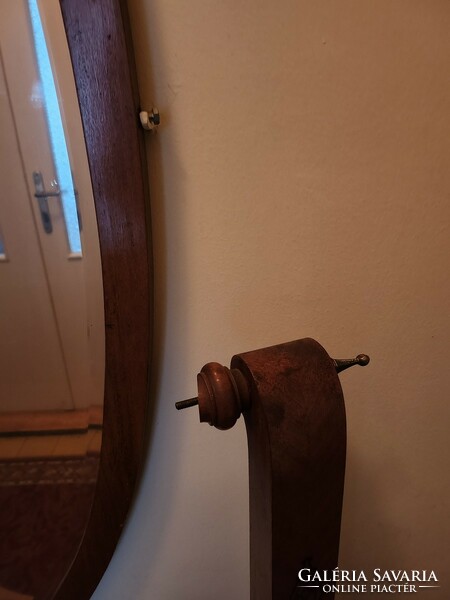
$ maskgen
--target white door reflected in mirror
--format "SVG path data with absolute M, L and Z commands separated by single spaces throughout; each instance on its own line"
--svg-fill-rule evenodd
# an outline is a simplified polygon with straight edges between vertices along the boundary
M 105 357 L 102 275 L 95 209 L 79 109 L 60 7 L 58 0 L 0 0 L 0 335 L 0 599 L 18 597 L 45 598 L 59 584 L 74 557 L 87 521 L 96 481 L 102 430 Z
M 1 410 L 14 410 L 83 408 L 103 403 L 104 344 L 103 304 L 99 248 L 93 201 L 69 55 L 57 2 L 41 2 L 41 16 L 35 0 L 0 3 L 0 38 L 2 62 L 0 75 L 2 132 L 0 169 L 2 184 L 0 223 L 3 255 L 1 285 L 2 312 L 1 337 L 7 344 L 2 345 L 7 356 L 1 362 L 3 371 L 0 384 Z M 73 180 L 79 188 L 79 208 L 83 230 L 79 232 Z M 29 385 L 24 377 L 24 353 L 29 355 L 27 372 L 31 374 Z M 47 216 L 43 215 L 43 204 L 47 205 Z

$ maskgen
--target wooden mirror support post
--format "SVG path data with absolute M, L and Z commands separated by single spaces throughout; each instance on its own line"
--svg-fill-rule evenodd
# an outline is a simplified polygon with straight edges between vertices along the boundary
M 198 397 L 177 403 L 178 410 L 198 404 L 200 420 L 221 429 L 230 429 L 242 412 L 245 419 L 248 441 L 250 492 L 250 546 L 251 600 L 290 600 L 304 598 L 321 598 L 323 593 L 321 581 L 300 581 L 298 572 L 303 569 L 304 579 L 316 572 L 330 571 L 337 567 L 346 455 L 346 424 L 344 398 L 337 373 L 355 364 L 366 365 L 370 360 L 365 354 L 352 359 L 332 359 L 318 342 L 308 338 L 233 356 L 230 369 L 215 363 L 205 365 L 198 376 Z M 326 593 L 327 598 L 334 598 L 334 593 Z

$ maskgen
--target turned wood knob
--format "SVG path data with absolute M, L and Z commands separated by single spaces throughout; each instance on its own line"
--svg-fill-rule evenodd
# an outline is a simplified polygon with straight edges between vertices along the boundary
M 209 423 L 210 425 L 222 430 L 231 429 L 244 410 L 248 409 L 250 405 L 250 397 L 248 385 L 243 374 L 237 369 L 230 369 L 216 362 L 212 362 L 205 365 L 197 376 L 198 397 L 176 403 L 176 409 L 182 409 L 198 404 L 200 421 Z

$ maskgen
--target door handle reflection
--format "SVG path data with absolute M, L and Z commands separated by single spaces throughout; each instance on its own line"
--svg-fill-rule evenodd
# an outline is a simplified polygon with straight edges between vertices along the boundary
M 45 232 L 48 234 L 52 233 L 53 227 L 48 202 L 48 197 L 58 197 L 62 194 L 56 184 L 55 189 L 49 191 L 45 189 L 42 174 L 41 172 L 33 172 L 33 180 L 35 188 L 35 191 L 34 195 L 38 202 L 43 227 Z

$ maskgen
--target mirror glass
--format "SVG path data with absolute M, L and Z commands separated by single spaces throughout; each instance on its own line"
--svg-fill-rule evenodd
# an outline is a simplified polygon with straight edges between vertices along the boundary
M 74 558 L 87 523 L 96 483 L 102 434 L 104 382 L 104 326 L 102 277 L 96 217 L 80 115 L 68 48 L 58 0 L 0 0 L 0 486 L 0 600 L 43 599 L 51 598 Z

